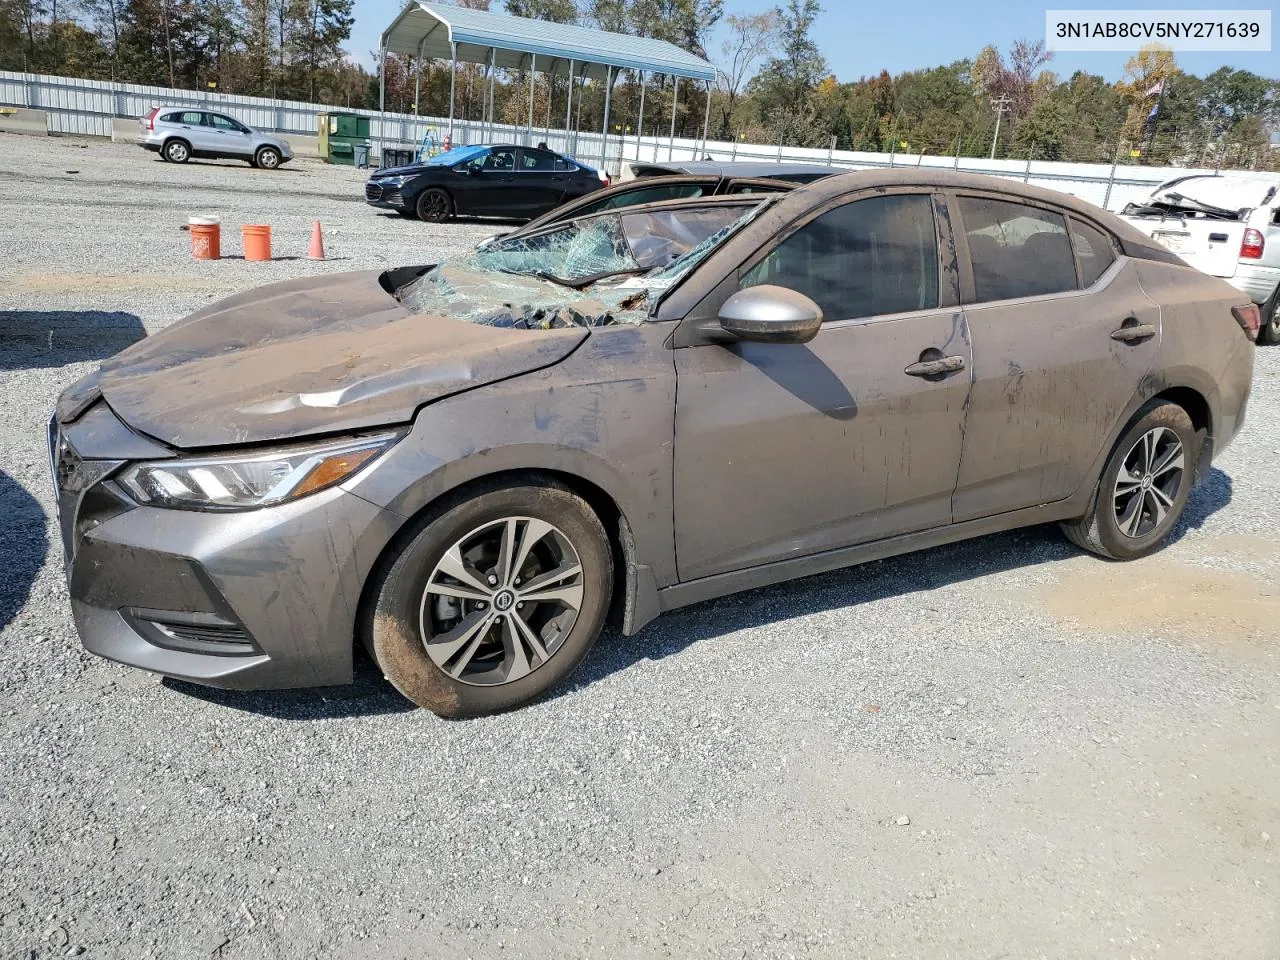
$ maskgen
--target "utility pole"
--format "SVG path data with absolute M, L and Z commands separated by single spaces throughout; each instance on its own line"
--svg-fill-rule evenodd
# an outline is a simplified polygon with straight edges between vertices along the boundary
M 1003 93 L 1000 97 L 990 99 L 992 106 L 996 109 L 997 115 L 997 122 L 991 148 L 989 159 L 994 159 L 1003 112 L 1013 103 L 1012 99 Z

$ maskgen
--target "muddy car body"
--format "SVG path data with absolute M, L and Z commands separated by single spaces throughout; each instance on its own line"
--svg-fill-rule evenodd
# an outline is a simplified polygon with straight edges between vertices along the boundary
M 1237 290 L 1198 272 L 1113 217 L 1067 196 L 1008 181 L 932 171 L 878 171 L 833 178 L 769 199 L 659 273 L 572 286 L 470 265 L 373 271 L 277 284 L 218 303 L 119 355 L 62 396 L 49 433 L 75 621 L 90 651 L 161 673 L 238 689 L 349 682 L 355 643 L 363 641 L 390 680 L 416 702 L 446 715 L 475 714 L 519 704 L 557 684 L 584 658 L 611 611 L 629 635 L 663 611 L 743 589 L 1013 527 L 1059 520 L 1076 543 L 1116 559 L 1154 550 L 1175 524 L 1195 479 L 1240 427 L 1249 393 L 1258 313 Z

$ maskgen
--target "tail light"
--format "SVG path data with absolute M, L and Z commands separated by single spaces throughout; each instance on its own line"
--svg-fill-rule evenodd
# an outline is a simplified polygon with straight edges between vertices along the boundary
M 610 186 L 611 182 L 610 178 L 606 173 L 602 171 L 598 171 L 598 176 L 601 181 L 603 186 L 606 187 Z
M 159 111 L 160 107 L 153 107 L 148 114 L 146 118 L 147 126 L 148 130 L 154 130 L 155 128 L 154 124 L 155 118 Z
M 1250 341 L 1256 341 L 1261 325 L 1261 313 L 1258 305 L 1251 303 L 1247 305 L 1232 307 L 1232 313 Z
M 1247 228 L 1244 233 L 1239 255 L 1241 259 L 1262 259 L 1265 243 L 1265 238 L 1259 230 L 1252 228 Z

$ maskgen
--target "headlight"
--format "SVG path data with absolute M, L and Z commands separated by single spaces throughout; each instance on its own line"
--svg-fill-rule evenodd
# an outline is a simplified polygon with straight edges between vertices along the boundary
M 404 175 L 378 179 L 374 182 L 383 187 L 390 187 L 399 188 L 414 178 L 414 175 Z
M 119 481 L 134 499 L 143 505 L 198 510 L 245 510 L 292 501 L 346 480 L 394 445 L 403 434 L 397 433 L 263 453 L 262 454 L 140 462 L 125 470 Z

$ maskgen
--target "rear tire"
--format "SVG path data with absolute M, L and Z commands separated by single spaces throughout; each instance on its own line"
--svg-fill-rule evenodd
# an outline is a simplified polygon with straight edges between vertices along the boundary
M 443 189 L 436 187 L 425 189 L 416 200 L 415 208 L 418 218 L 426 222 L 437 223 L 445 222 L 453 216 L 453 205 L 449 194 Z
M 191 153 L 191 148 L 185 141 L 178 139 L 172 139 L 165 143 L 162 149 L 162 156 L 171 163 L 184 164 L 190 159 Z
M 1090 510 L 1084 517 L 1060 524 L 1065 534 L 1076 546 L 1112 560 L 1129 560 L 1148 554 L 1158 548 L 1179 521 L 1189 498 L 1203 440 L 1184 408 L 1168 401 L 1152 400 L 1139 410 L 1115 446 L 1103 470 Z
M 613 592 L 613 553 L 603 525 L 585 501 L 563 485 L 550 481 L 481 484 L 432 508 L 407 531 L 398 550 L 371 583 L 374 601 L 365 630 L 366 646 L 388 680 L 409 699 L 443 717 L 469 717 L 496 712 L 524 704 L 556 686 L 578 667 L 601 633 Z
M 1261 323 L 1257 343 L 1262 344 L 1280 344 L 1280 286 L 1279 284 L 1267 302 L 1261 308 Z

